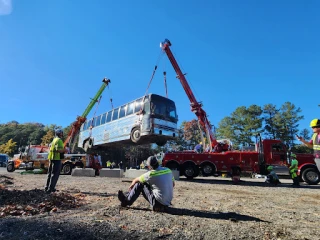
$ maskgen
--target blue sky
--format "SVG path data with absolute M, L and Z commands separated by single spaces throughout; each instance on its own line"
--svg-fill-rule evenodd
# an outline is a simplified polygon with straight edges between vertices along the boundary
M 183 71 L 187 73 L 187 79 L 198 101 L 202 101 L 211 122 L 216 125 L 224 117 L 230 115 L 238 106 L 261 105 L 272 103 L 279 107 L 288 100 L 301 108 L 306 120 L 300 122 L 302 128 L 308 127 L 311 119 L 320 118 L 317 93 L 320 70 L 320 30 L 320 1 L 296 1 L 282 0 L 257 1 L 199 0 L 154 1 L 140 0 L 136 1 L 82 0 L 73 1 L 59 0 L 50 1 L 36 0 L 25 1 L 19 0 L 0 0 L 0 124 L 15 120 L 21 123 L 27 122 L 54 123 L 65 127 L 75 120 L 76 116 L 82 113 L 101 85 L 101 80 L 106 77 L 111 79 L 110 91 L 105 91 L 97 113 L 107 112 L 111 107 L 109 97 L 113 98 L 114 107 L 144 95 L 152 72 L 160 52 L 159 43 L 167 37 L 172 43 L 172 49 Z M 165 95 L 162 71 L 167 70 L 167 78 L 169 97 L 176 102 L 180 122 L 195 118 L 189 107 L 189 101 L 166 56 L 162 56 L 149 92 Z

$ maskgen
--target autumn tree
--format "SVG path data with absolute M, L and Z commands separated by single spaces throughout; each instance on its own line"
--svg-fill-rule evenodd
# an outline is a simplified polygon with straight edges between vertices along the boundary
M 47 145 L 51 143 L 53 139 L 55 134 L 54 134 L 53 130 L 49 129 L 46 133 L 42 138 L 41 141 L 42 139 L 41 145 Z
M 7 143 L 0 145 L 0 152 L 3 153 L 7 154 L 11 156 L 12 156 L 15 150 L 16 146 L 16 144 L 18 143 L 14 142 L 11 138 Z

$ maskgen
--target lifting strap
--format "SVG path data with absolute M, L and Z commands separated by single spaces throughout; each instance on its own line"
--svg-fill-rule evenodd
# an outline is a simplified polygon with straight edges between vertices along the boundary
M 166 98 L 168 98 L 167 83 L 166 80 L 166 71 L 163 72 L 164 76 L 164 84 L 165 86 Z
M 113 105 L 112 99 L 113 101 L 112 97 L 112 93 L 110 88 L 109 87 L 109 83 L 108 86 L 107 86 L 110 93 L 110 101 L 112 109 L 114 108 Z
M 144 103 L 144 101 L 146 97 L 152 81 L 156 72 L 156 71 L 158 67 L 159 66 L 157 66 L 161 59 L 161 58 L 164 54 L 162 50 L 161 50 L 157 60 L 157 62 L 152 73 L 151 77 L 149 82 L 144 96 L 143 99 L 142 103 Z M 141 112 L 143 109 L 143 104 L 141 104 Z

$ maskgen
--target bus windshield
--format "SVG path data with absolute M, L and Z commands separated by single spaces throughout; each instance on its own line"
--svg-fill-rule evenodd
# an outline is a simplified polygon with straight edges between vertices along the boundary
M 172 100 L 166 99 L 157 95 L 152 95 L 151 98 L 151 107 L 150 105 L 151 110 L 151 114 L 158 118 L 166 119 L 172 121 L 176 123 L 177 122 L 177 118 L 176 109 L 174 102 Z

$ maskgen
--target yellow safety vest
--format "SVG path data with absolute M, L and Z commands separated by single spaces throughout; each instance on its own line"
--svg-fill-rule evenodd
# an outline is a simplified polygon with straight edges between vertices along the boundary
M 291 163 L 290 169 L 290 173 L 292 177 L 292 178 L 297 177 L 298 167 L 298 161 L 295 159 L 293 159 Z
M 320 145 L 319 140 L 318 133 L 314 133 L 312 136 L 313 145 L 314 155 L 317 159 L 318 158 L 320 157 Z
M 48 159 L 51 160 L 60 160 L 60 153 L 55 150 L 59 150 L 59 145 L 58 141 L 61 140 L 59 137 L 55 137 L 52 142 L 50 147 L 50 151 L 48 155 Z

